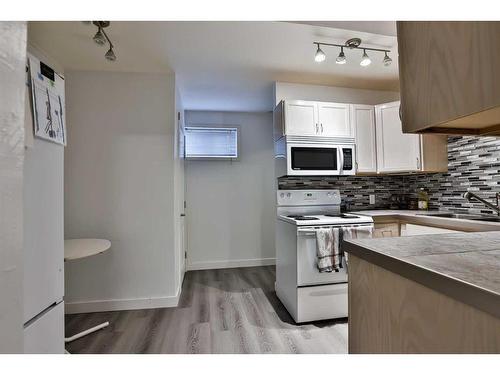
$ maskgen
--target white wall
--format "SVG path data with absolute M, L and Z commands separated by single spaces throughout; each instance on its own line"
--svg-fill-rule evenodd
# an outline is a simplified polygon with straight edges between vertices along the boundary
M 300 84 L 281 82 L 275 82 L 274 87 L 274 92 L 275 104 L 277 104 L 282 100 L 289 100 L 293 99 L 302 100 L 321 101 L 360 104 L 374 105 L 399 100 L 399 92 L 374 90 L 358 89 L 339 87 L 314 85 Z
M 174 173 L 175 77 L 171 75 L 135 73 L 85 72 L 66 72 L 66 103 L 68 130 L 68 144 L 65 155 L 65 238 L 106 238 L 112 242 L 112 249 L 101 255 L 66 263 L 66 312 L 91 311 L 169 306 L 177 304 L 174 228 Z
M 265 264 L 273 264 L 275 259 L 274 238 L 275 205 L 274 188 L 274 163 L 272 125 L 272 113 L 207 112 L 186 111 L 186 125 L 201 124 L 228 124 L 241 126 L 241 156 L 239 161 L 187 161 L 186 165 L 187 195 L 188 265 L 189 269 L 232 267 Z
M 0 117 L 0 224 L 0 294 L 1 298 L 0 309 L 0 353 L 23 353 L 23 295 L 22 291 L 23 267 L 22 261 L 23 249 L 23 182 L 25 87 L 25 68 L 27 35 L 26 22 L 0 22 L 0 80 L 1 84 Z

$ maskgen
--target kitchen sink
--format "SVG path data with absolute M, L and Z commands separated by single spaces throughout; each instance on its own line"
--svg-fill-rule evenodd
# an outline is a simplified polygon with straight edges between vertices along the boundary
M 449 213 L 428 213 L 426 214 L 419 214 L 417 215 L 424 216 L 433 217 L 452 218 L 454 219 L 473 220 L 491 222 L 500 222 L 500 216 L 486 215 L 463 214 Z

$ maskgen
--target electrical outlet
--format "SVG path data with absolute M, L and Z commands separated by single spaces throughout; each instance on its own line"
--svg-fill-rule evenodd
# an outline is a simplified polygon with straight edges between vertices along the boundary
M 369 202 L 371 205 L 375 204 L 375 194 L 370 194 L 369 197 Z

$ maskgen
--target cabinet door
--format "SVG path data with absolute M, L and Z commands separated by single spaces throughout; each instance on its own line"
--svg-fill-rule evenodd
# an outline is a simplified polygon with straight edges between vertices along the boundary
M 410 224 L 401 224 L 401 236 L 409 236 L 422 235 L 435 234 L 456 233 L 461 233 L 461 231 L 447 229 L 420 225 Z
M 367 105 L 351 105 L 351 120 L 354 127 L 356 143 L 356 172 L 365 173 L 377 173 L 376 144 L 375 117 L 374 112 L 374 107 Z
M 286 135 L 294 135 L 298 136 L 313 135 L 317 135 L 319 127 L 318 128 L 317 113 L 317 107 L 316 102 L 295 100 L 291 101 L 286 101 L 285 106 L 286 113 L 285 114 L 285 131 Z
M 319 135 L 327 137 L 345 137 L 354 138 L 354 132 L 353 127 L 350 121 L 349 104 L 318 102 L 319 131 Z
M 500 104 L 500 49 L 491 47 L 500 45 L 500 22 L 435 22 L 430 21 L 420 22 L 399 21 L 397 25 L 397 34 L 399 54 L 399 72 L 402 104 L 402 113 L 405 132 L 416 132 L 428 128 L 437 128 L 442 132 L 449 128 L 451 134 L 470 134 L 470 129 L 495 132 Z
M 393 222 L 395 223 L 375 223 L 374 226 L 374 230 L 373 237 L 377 238 L 392 237 L 399 237 L 400 235 L 400 227 L 398 222 Z
M 378 172 L 400 172 L 417 171 L 421 168 L 420 145 L 420 135 L 416 134 L 403 134 L 401 122 L 399 116 L 399 102 L 394 102 L 375 106 L 376 118 L 377 159 Z
M 276 141 L 281 138 L 284 134 L 285 129 L 284 128 L 284 101 L 280 101 L 273 111 L 273 133 L 274 141 Z

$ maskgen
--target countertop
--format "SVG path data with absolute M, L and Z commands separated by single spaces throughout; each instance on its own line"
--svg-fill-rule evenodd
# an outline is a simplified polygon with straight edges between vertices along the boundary
M 390 220 L 402 221 L 413 224 L 430 226 L 468 232 L 496 231 L 500 231 L 500 222 L 490 222 L 452 218 L 424 216 L 427 212 L 429 214 L 441 212 L 437 210 L 424 211 L 420 210 L 362 210 L 360 211 L 353 211 L 348 213 L 370 216 L 373 217 L 374 221 L 392 221 Z
M 362 239 L 346 241 L 345 251 L 416 282 L 484 311 L 500 319 L 500 230 L 474 233 L 456 233 L 384 238 Z M 370 211 L 374 215 L 400 215 L 405 218 L 414 215 L 408 212 L 384 210 L 384 213 L 380 211 Z M 360 211 L 357 213 L 366 215 L 368 211 Z M 471 221 L 458 219 L 446 219 L 457 221 Z M 500 229 L 499 224 L 494 224 Z

